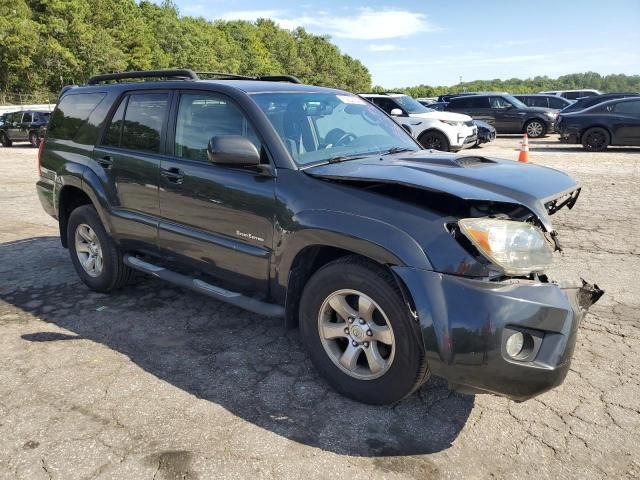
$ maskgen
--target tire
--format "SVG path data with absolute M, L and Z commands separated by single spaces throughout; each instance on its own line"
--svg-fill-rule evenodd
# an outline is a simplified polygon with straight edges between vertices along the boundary
M 12 143 L 5 132 L 0 132 L 0 144 L 4 147 L 11 147 L 12 145 Z
M 545 136 L 547 132 L 547 127 L 545 122 L 541 120 L 537 119 L 534 119 L 527 121 L 524 127 L 524 132 L 522 133 L 527 133 L 528 137 L 533 138 L 540 138 Z
M 450 145 L 448 140 L 446 136 L 440 132 L 434 131 L 428 131 L 419 136 L 419 143 L 426 149 L 432 149 L 446 152 L 450 151 Z
M 594 127 L 587 130 L 582 136 L 582 144 L 584 149 L 590 151 L 602 151 L 606 149 L 610 144 L 611 138 L 609 133 L 606 129 L 599 127 Z
M 33 131 L 29 133 L 29 141 L 32 146 L 36 148 L 38 148 L 40 144 L 40 136 L 37 132 Z
M 107 233 L 93 205 L 84 205 L 73 210 L 69 218 L 67 229 L 67 237 L 69 250 L 72 262 L 78 275 L 89 288 L 97 292 L 106 293 L 120 288 L 130 281 L 133 275 L 133 270 L 123 264 L 122 253 L 113 240 Z M 95 257 L 93 264 L 95 268 L 87 270 L 81 263 L 81 257 L 88 260 L 90 255 L 102 257 L 100 263 Z M 88 241 L 87 235 L 97 241 L 97 248 Z
M 427 380 L 429 373 L 426 357 L 418 324 L 410 313 L 392 274 L 383 267 L 360 257 L 347 256 L 327 264 L 315 273 L 305 286 L 300 303 L 300 327 L 301 339 L 315 367 L 334 389 L 346 396 L 364 403 L 381 405 L 395 403 L 410 395 Z M 360 317 L 351 323 L 345 317 L 348 310 Z M 355 355 L 345 355 L 348 350 Z M 332 305 L 338 305 L 337 311 Z

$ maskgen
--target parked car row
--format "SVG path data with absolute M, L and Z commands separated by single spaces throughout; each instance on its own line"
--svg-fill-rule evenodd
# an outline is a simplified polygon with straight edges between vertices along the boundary
M 0 144 L 5 147 L 10 147 L 15 142 L 28 142 L 33 146 L 37 148 L 49 122 L 50 113 L 45 111 L 27 110 L 15 112 L 7 113 L 0 116 Z
M 554 131 L 558 133 L 562 142 L 582 144 L 584 148 L 593 151 L 606 149 L 609 145 L 624 146 L 640 146 L 640 94 L 632 92 L 619 92 L 603 94 L 596 90 L 588 89 L 549 91 L 536 94 L 521 94 L 511 95 L 507 93 L 491 92 L 465 92 L 445 94 L 438 97 L 435 103 L 432 98 L 420 100 L 432 111 L 449 112 L 463 114 L 472 118 L 477 128 L 476 146 L 485 141 L 491 141 L 491 134 L 486 132 L 488 126 L 498 133 L 527 133 L 529 137 L 538 138 Z

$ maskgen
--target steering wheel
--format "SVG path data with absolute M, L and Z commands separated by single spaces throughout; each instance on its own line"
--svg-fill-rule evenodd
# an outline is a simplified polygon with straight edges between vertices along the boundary
M 345 146 L 351 143 L 358 138 L 352 133 L 346 132 L 336 141 L 334 145 L 337 146 Z

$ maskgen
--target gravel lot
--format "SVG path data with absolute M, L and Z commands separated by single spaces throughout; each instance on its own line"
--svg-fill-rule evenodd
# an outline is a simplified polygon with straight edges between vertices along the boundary
M 57 223 L 43 212 L 35 195 L 36 151 L 28 146 L 0 149 L 0 478 L 48 479 L 105 478 L 203 479 L 216 478 L 430 478 L 640 478 L 640 153 L 640 149 L 615 149 L 594 155 L 550 138 L 531 142 L 531 161 L 567 171 L 583 184 L 583 194 L 573 210 L 559 212 L 553 219 L 566 249 L 558 276 L 581 276 L 600 285 L 607 292 L 582 325 L 571 371 L 562 387 L 522 404 L 487 395 L 467 396 L 449 392 L 443 381 L 433 379 L 417 394 L 393 408 L 364 406 L 339 397 L 319 378 L 298 343 L 298 331 L 285 331 L 279 321 L 266 319 L 146 278 L 127 290 L 110 296 L 91 293 L 78 280 L 57 237 Z M 519 137 L 503 137 L 489 147 L 465 152 L 516 159 Z

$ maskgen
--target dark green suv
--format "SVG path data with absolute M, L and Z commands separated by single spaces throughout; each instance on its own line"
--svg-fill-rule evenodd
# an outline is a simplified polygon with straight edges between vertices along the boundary
M 567 174 L 540 166 L 490 158 L 426 151 L 386 113 L 356 95 L 340 90 L 299 84 L 293 77 L 275 76 L 252 78 L 218 74 L 215 80 L 205 80 L 190 70 L 110 74 L 92 78 L 87 85 L 63 90 L 41 150 L 37 191 L 44 209 L 58 219 L 62 245 L 68 248 L 76 272 L 89 288 L 106 293 L 126 285 L 136 270 L 265 316 L 282 317 L 289 328 L 299 325 L 301 338 L 315 366 L 337 390 L 364 403 L 395 403 L 421 386 L 431 373 L 446 378 L 456 389 L 497 393 L 522 401 L 560 384 L 569 368 L 579 324 L 587 309 L 603 292 L 583 281 L 558 285 L 544 274 L 559 246 L 550 218 L 559 208 L 574 206 L 581 188 Z
M 5 147 L 10 147 L 15 142 L 28 142 L 33 146 L 37 148 L 40 144 L 40 140 L 44 134 L 49 120 L 50 113 L 45 111 L 27 110 L 4 114 L 0 119 L 0 144 Z

